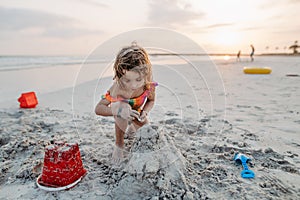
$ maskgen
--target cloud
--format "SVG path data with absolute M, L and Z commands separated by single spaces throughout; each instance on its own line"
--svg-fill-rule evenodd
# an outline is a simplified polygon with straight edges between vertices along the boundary
M 210 25 L 204 28 L 206 28 L 211 29 L 223 27 L 232 26 L 236 24 L 233 23 L 224 23 L 220 24 L 216 24 Z
M 77 28 L 71 28 L 65 27 L 67 28 L 60 27 L 62 28 L 53 28 L 49 29 L 42 34 L 40 35 L 48 37 L 64 38 L 75 37 L 87 35 L 100 35 L 104 33 L 103 31 L 93 30 L 88 30 Z
M 262 1 L 261 5 L 258 7 L 259 9 L 265 11 L 265 10 L 269 10 L 275 8 L 281 8 L 281 9 L 285 7 L 292 6 L 296 6 L 300 5 L 300 1 L 298 0 L 268 0 L 270 1 L 266 1 L 264 2 Z
M 99 2 L 92 0 L 87 0 L 83 1 L 79 0 L 78 2 L 84 3 L 90 5 L 94 7 L 97 6 L 95 7 L 105 8 L 109 8 L 109 6 L 108 5 L 101 2 Z
M 191 10 L 192 6 L 181 1 L 177 0 L 173 1 L 174 0 L 152 0 L 149 4 L 148 24 L 152 26 L 160 26 L 173 28 L 190 25 L 193 21 L 198 19 L 204 17 L 204 13 Z
M 81 28 L 77 28 L 81 26 L 80 22 L 74 19 L 63 16 L 57 15 L 52 14 L 34 10 L 24 9 L 11 9 L 0 7 L 0 29 L 3 31 L 11 31 L 15 32 L 18 31 L 29 32 L 32 30 L 39 30 L 38 34 L 42 36 L 53 37 L 71 37 L 88 34 L 99 34 L 103 32 L 99 31 L 92 31 Z
M 3 30 L 20 30 L 28 28 L 37 28 L 54 27 L 63 26 L 67 24 L 71 24 L 75 23 L 75 21 L 69 18 L 50 14 L 38 11 L 33 10 L 19 9 L 8 9 L 1 7 L 0 8 L 0 28 Z
M 244 27 L 239 30 L 241 31 L 255 31 L 264 30 L 265 27 L 255 26 L 246 26 L 248 27 Z
M 300 2 L 299 0 L 288 0 L 287 3 L 292 4 L 299 4 Z

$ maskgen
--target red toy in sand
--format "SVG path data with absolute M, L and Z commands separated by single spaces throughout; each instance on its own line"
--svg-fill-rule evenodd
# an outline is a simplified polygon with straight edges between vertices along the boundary
M 57 142 L 53 145 L 47 146 L 45 150 L 44 164 L 42 174 L 38 177 L 37 182 L 38 187 L 45 190 L 50 191 L 57 191 L 71 188 L 75 186 L 82 178 L 87 172 L 83 167 L 80 153 L 78 143 L 73 143 Z
M 20 103 L 20 107 L 23 108 L 35 108 L 38 103 L 37 96 L 36 98 L 35 92 L 26 92 L 28 93 L 23 93 L 22 92 L 21 97 L 18 98 L 18 100 Z

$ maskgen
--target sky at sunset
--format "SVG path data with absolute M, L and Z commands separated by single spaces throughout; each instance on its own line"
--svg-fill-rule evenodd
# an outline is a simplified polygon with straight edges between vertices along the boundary
M 112 37 L 127 31 L 147 27 L 158 27 L 173 30 L 185 35 L 197 43 L 209 53 L 236 53 L 239 49 L 244 53 L 250 53 L 250 44 L 254 45 L 257 53 L 274 52 L 292 52 L 287 48 L 300 38 L 300 22 L 299 18 L 300 0 L 147 0 L 130 0 L 126 1 L 118 0 L 107 1 L 101 0 L 0 0 L 0 55 L 86 55 L 102 43 Z

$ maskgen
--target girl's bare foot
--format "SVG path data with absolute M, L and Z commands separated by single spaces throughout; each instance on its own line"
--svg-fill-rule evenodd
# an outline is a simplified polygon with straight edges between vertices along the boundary
M 123 160 L 123 153 L 124 149 L 120 147 L 117 146 L 117 144 L 114 148 L 114 150 L 112 156 L 112 164 L 115 165 L 120 165 Z

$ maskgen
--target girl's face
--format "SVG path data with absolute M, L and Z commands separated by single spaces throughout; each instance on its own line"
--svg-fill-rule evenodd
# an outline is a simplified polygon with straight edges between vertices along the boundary
M 145 85 L 145 77 L 140 74 L 140 73 L 133 71 L 126 71 L 126 72 L 120 79 L 120 80 L 127 90 L 133 91 L 142 87 Z

